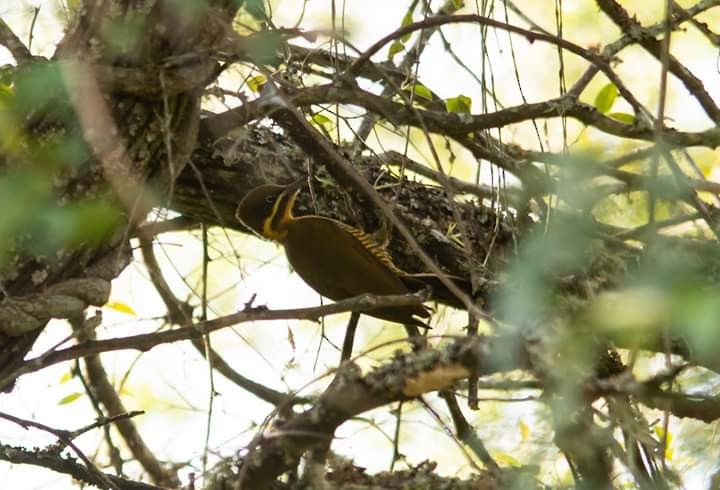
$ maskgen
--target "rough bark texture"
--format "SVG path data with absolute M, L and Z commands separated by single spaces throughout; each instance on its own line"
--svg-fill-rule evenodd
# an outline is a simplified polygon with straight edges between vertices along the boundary
M 113 88 L 104 91 L 103 97 L 115 127 L 86 128 L 73 117 L 59 117 L 53 105 L 71 111 L 67 93 L 61 92 L 44 107 L 34 107 L 25 130 L 36 139 L 75 138 L 88 144 L 88 161 L 74 163 L 77 170 L 62 172 L 53 178 L 55 195 L 64 202 L 90 196 L 117 202 L 118 187 L 132 183 L 154 187 L 161 191 L 171 188 L 172 180 L 182 170 L 196 141 L 202 90 L 208 79 L 174 93 L 166 92 L 164 67 L 157 61 L 170 57 L 185 56 L 208 49 L 224 40 L 225 27 L 233 14 L 234 8 L 219 2 L 191 20 L 178 18 L 164 1 L 147 4 L 144 13 L 131 1 L 88 3 L 61 43 L 51 61 L 27 60 L 27 64 L 55 63 L 60 68 L 67 59 L 80 60 L 106 72 L 118 71 L 113 78 Z M 3 288 L 0 309 L 0 388 L 7 389 L 13 384 L 12 373 L 50 318 L 68 318 L 79 315 L 90 305 L 100 306 L 106 302 L 110 291 L 110 283 L 129 262 L 128 225 L 143 219 L 148 210 L 141 189 L 130 189 L 131 197 L 115 231 L 98 246 L 81 245 L 75 249 L 57 250 L 52 257 L 27 256 L 22 253 L 16 254 L 0 275 Z M 123 22 L 140 13 L 147 15 L 148 23 L 156 28 L 145 31 L 132 50 L 119 53 L 100 41 L 103 30 L 112 22 Z M 109 171 L 94 152 L 97 148 L 85 138 L 88 131 L 100 131 L 102 137 L 119 141 L 127 158 L 117 162 L 118 166 L 130 165 Z M 129 68 L 142 66 L 145 86 L 152 85 L 159 96 L 150 98 L 128 95 L 124 76 Z M 195 60 L 189 63 L 201 72 L 216 65 L 213 61 Z M 22 244 L 33 241 L 33 236 L 19 236 L 16 250 L 22 250 Z M 113 173 L 127 177 L 125 182 L 113 182 Z M 73 91 L 73 85 L 66 79 L 66 90 Z M 6 162 L 7 170 L 11 170 L 12 162 Z M 129 205 L 135 199 L 136 206 Z
M 178 178 L 170 207 L 193 220 L 243 230 L 233 215 L 237 204 L 250 189 L 265 183 L 288 183 L 307 173 L 307 156 L 287 137 L 263 126 L 250 126 L 232 136 L 199 147 L 191 158 L 191 163 Z M 454 222 L 447 194 L 441 187 L 422 184 L 406 179 L 399 181 L 396 174 L 388 172 L 388 164 L 398 164 L 389 156 L 361 156 L 353 159 L 353 163 L 369 182 L 373 182 L 383 197 L 391 203 L 421 243 L 448 273 L 468 278 L 471 270 L 461 244 L 449 239 L 441 230 L 448 230 Z M 382 227 L 381 219 L 374 208 L 339 186 L 321 166 L 317 171 L 313 191 L 317 201 L 312 204 L 310 193 L 305 192 L 299 196 L 296 210 L 299 215 L 316 213 L 335 218 L 373 234 Z M 466 203 L 458 203 L 463 218 L 468 221 L 472 242 L 482 258 L 489 257 L 489 266 L 482 283 L 493 284 L 493 272 L 513 254 L 514 234 L 517 228 L 510 216 L 500 214 L 474 198 Z M 390 233 L 389 251 L 399 267 L 409 272 L 425 272 L 421 264 L 397 233 Z M 494 235 L 492 250 L 489 245 Z

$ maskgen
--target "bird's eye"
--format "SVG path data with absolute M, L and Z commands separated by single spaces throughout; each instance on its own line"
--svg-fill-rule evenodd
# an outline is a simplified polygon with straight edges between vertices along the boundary
M 265 197 L 265 202 L 269 204 L 273 203 L 274 201 L 274 196 L 270 195 L 269 195 Z

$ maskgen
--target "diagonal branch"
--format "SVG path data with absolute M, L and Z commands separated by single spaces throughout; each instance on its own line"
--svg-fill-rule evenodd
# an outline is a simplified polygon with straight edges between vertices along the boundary
M 0 45 L 4 46 L 13 56 L 18 63 L 25 61 L 31 60 L 33 56 L 30 51 L 18 37 L 14 33 L 3 19 L 0 18 Z
M 358 368 L 347 362 L 338 373 L 333 383 L 309 410 L 296 415 L 269 433 L 259 435 L 244 462 L 236 489 L 263 490 L 269 488 L 278 476 L 295 466 L 304 452 L 315 445 L 331 439 L 337 427 L 349 419 L 366 411 L 398 401 L 411 399 L 428 392 L 450 388 L 456 381 L 466 378 L 473 372 L 483 375 L 514 369 L 527 369 L 531 367 L 528 354 L 521 352 L 510 353 L 498 343 L 498 339 L 483 337 L 466 337 L 455 341 L 443 351 L 427 350 L 417 353 L 400 354 L 391 361 L 364 376 L 360 376 Z
M 66 430 L 61 430 L 53 428 L 41 423 L 24 419 L 0 412 L 0 418 L 14 423 L 26 429 L 33 428 L 46 432 L 55 436 L 62 445 L 71 448 L 76 455 L 83 461 L 86 470 L 96 485 L 114 490 L 120 490 L 114 482 L 98 469 L 95 465 L 79 448 L 73 441 L 73 433 Z
M 643 29 L 639 22 L 630 16 L 622 6 L 614 0 L 597 0 L 598 6 L 622 31 L 631 35 L 635 41 L 658 60 L 663 60 L 663 43 Z M 702 82 L 676 58 L 671 55 L 667 55 L 668 70 L 678 78 L 698 101 L 712 121 L 720 125 L 720 109 L 715 103 L 712 97 L 706 90 Z
M 330 304 L 317 307 L 280 310 L 269 310 L 263 307 L 250 309 L 215 319 L 201 322 L 185 327 L 167 331 L 94 341 L 87 341 L 65 349 L 49 352 L 25 361 L 14 371 L 7 376 L 9 380 L 21 375 L 38 371 L 46 367 L 62 362 L 105 352 L 130 349 L 146 351 L 160 345 L 179 341 L 196 339 L 214 331 L 240 323 L 257 321 L 301 319 L 316 321 L 321 317 L 351 311 L 364 312 L 383 307 L 417 305 L 426 301 L 425 292 L 420 292 L 415 294 L 378 296 L 367 294 Z M 7 379 L 0 379 L 0 386 L 6 383 Z
M 126 443 L 131 453 L 155 483 L 163 486 L 174 487 L 179 485 L 180 481 L 174 472 L 164 467 L 147 445 L 133 421 L 128 418 L 123 418 L 116 422 L 117 429 Z M 95 396 L 102 404 L 110 417 L 128 412 L 125 405 L 115 388 L 110 381 L 98 354 L 84 357 L 85 367 L 89 385 Z M 84 341 L 95 341 L 96 334 L 94 329 L 85 328 L 73 321 L 73 326 L 78 333 L 78 339 Z

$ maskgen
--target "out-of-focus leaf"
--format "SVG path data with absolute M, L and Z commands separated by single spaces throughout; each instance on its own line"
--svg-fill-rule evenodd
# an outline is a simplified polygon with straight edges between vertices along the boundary
M 401 27 L 404 27 L 413 23 L 413 21 L 412 10 L 408 10 L 403 18 L 401 23 Z M 403 43 L 407 42 L 410 38 L 412 34 L 413 33 L 409 33 L 404 35 L 399 39 Z
M 666 440 L 665 457 L 668 460 L 672 460 L 673 455 L 672 444 L 673 437 L 671 432 L 668 431 L 665 440 Z M 665 433 L 664 429 L 660 426 L 655 426 L 654 431 L 657 436 L 659 440 L 663 440 Z
M 635 116 L 631 114 L 627 113 L 619 112 L 613 112 L 608 115 L 609 117 L 624 123 L 629 124 L 634 124 L 635 120 Z
M 259 93 L 263 85 L 267 82 L 267 78 L 263 75 L 258 75 L 248 78 L 247 83 L 248 87 L 252 92 Z
M 601 88 L 595 98 L 594 105 L 598 111 L 604 114 L 608 112 L 612 107 L 616 99 L 617 95 L 617 87 L 612 83 L 610 83 Z
M 128 305 L 124 303 L 116 301 L 108 301 L 104 306 L 108 308 L 113 309 L 120 312 L 134 316 L 137 316 L 137 313 Z
M 174 0 L 172 4 L 175 9 L 174 15 L 189 17 L 190 18 L 203 15 L 203 13 L 207 12 L 210 6 L 210 2 L 207 0 Z
M 282 60 L 281 46 L 282 40 L 282 35 L 276 32 L 264 31 L 243 38 L 240 45 L 241 49 L 245 57 L 256 64 L 263 65 L 278 66 Z
M 73 373 L 70 371 L 66 371 L 61 377 L 59 381 L 59 384 L 63 384 L 69 381 L 73 378 Z
M 104 24 L 101 34 L 106 45 L 115 56 L 134 56 L 141 47 L 147 26 L 147 17 L 144 15 L 127 15 L 114 18 L 113 20 Z
M 0 221 L 0 268 L 4 263 L 7 255 L 15 245 L 14 239 L 21 234 L 33 238 L 33 232 L 41 220 L 52 192 L 51 183 L 46 174 L 38 169 L 23 168 L 7 173 L 0 181 L 0 207 L 3 211 Z
M 13 108 L 19 120 L 26 120 L 33 115 L 43 114 L 43 121 L 51 122 L 55 121 L 70 124 L 75 120 L 74 111 L 70 104 L 70 98 L 65 86 L 59 62 L 36 62 L 22 66 L 17 72 L 14 79 L 15 93 Z
M 405 50 L 405 46 L 403 42 L 398 40 L 395 40 L 391 45 L 389 49 L 388 56 L 390 59 L 396 55 L 397 54 Z
M 635 287 L 619 291 L 607 292 L 598 295 L 588 309 L 588 319 L 594 324 L 600 326 L 604 329 L 618 331 L 622 334 L 630 335 L 634 333 L 645 334 L 645 330 L 659 328 L 671 314 L 669 297 L 662 291 L 656 288 L 644 287 Z
M 91 245 L 95 245 L 105 239 L 115 228 L 118 224 L 121 218 L 121 213 L 119 208 L 104 200 L 97 200 L 95 201 L 83 201 L 71 207 L 69 212 L 73 212 L 74 228 L 68 238 L 70 243 L 75 244 L 86 243 Z
M 526 240 L 517 260 L 509 267 L 507 279 L 503 282 L 508 286 L 502 288 L 498 302 L 500 314 L 508 323 L 520 326 L 533 325 L 546 309 L 546 303 L 549 299 L 553 289 L 552 277 L 558 277 L 576 270 L 596 251 L 592 241 L 596 226 L 589 217 L 577 215 L 557 219 L 555 224 L 549 232 L 535 234 L 531 240 Z
M 34 145 L 31 150 L 33 160 L 40 163 L 48 169 L 48 177 L 53 169 L 64 169 L 70 167 L 80 167 L 86 164 L 91 159 L 91 154 L 90 150 L 81 134 L 72 132 L 74 133 L 67 133 L 51 134 L 46 137 L 41 145 Z
M 516 467 L 520 467 L 521 463 L 515 458 L 509 454 L 505 453 L 494 454 L 494 459 L 499 463 L 509 466 Z
M 73 402 L 83 396 L 83 394 L 78 392 L 74 392 L 62 398 L 58 401 L 58 405 L 64 405 L 69 404 Z
M 424 98 L 428 100 L 433 100 L 432 92 L 426 87 L 423 85 L 418 83 L 413 86 L 414 93 L 418 96 Z
M 14 96 L 14 93 L 10 86 L 0 82 L 0 110 L 2 110 L 8 106 Z
M 254 18 L 263 21 L 267 19 L 267 13 L 265 4 L 265 0 L 245 0 L 243 6 L 244 10 Z
M 25 248 L 30 252 L 37 255 L 47 254 L 58 248 L 69 246 L 76 246 L 80 245 L 92 247 L 98 245 L 110 235 L 120 223 L 121 215 L 119 208 L 103 200 L 87 200 L 77 202 L 61 207 L 51 203 L 47 203 L 42 207 L 37 206 L 30 219 L 26 220 L 23 227 L 24 235 L 33 238 L 24 243 Z
M 520 420 L 518 424 L 522 440 L 527 441 L 528 440 L 530 431 L 528 426 L 524 421 Z
M 672 323 L 681 329 L 680 335 L 690 343 L 693 352 L 697 354 L 699 358 L 712 357 L 720 340 L 720 333 L 716 327 L 720 322 L 720 304 L 717 299 L 720 292 L 716 288 L 708 289 L 699 284 L 678 288 L 675 292 L 673 299 L 674 311 Z M 679 281 L 683 275 L 678 275 Z
M 326 116 L 322 114 L 318 113 L 317 113 L 312 116 L 311 121 L 319 126 L 330 126 L 332 125 L 332 121 Z

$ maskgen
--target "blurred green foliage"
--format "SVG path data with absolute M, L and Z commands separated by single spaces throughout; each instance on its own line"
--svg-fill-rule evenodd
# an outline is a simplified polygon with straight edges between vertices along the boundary
M 116 204 L 98 193 L 70 195 L 58 185 L 82 178 L 89 165 L 91 155 L 78 127 L 58 63 L 31 63 L 13 72 L 0 87 L 0 207 L 3 211 L 0 215 L 0 271 L 16 255 L 31 255 L 51 262 L 58 251 L 78 246 L 97 246 L 115 229 L 120 219 L 120 210 Z
M 144 40 L 147 27 L 147 20 L 145 15 L 127 15 L 103 24 L 103 28 L 101 33 L 103 44 L 114 56 L 125 56 L 134 54 L 138 54 Z

